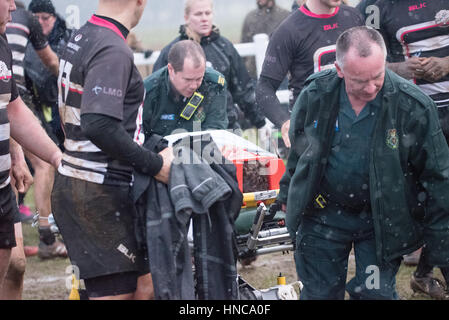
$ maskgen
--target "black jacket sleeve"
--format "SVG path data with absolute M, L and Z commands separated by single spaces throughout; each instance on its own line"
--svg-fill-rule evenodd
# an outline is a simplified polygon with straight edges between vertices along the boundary
M 114 158 L 124 162 L 130 165 L 136 170 L 142 173 L 154 176 L 161 170 L 163 162 L 162 157 L 158 154 L 150 151 L 136 144 L 129 135 L 121 124 L 119 120 L 105 115 L 89 113 L 81 115 L 81 129 L 88 139 L 108 155 Z
M 265 125 L 265 118 L 256 102 L 255 93 L 255 84 L 252 78 L 250 77 L 243 60 L 235 48 L 231 44 L 228 49 L 228 53 L 230 61 L 230 66 L 231 70 L 230 74 L 230 78 L 228 82 L 228 88 L 232 96 L 235 103 L 237 103 L 244 113 L 246 118 L 255 126 L 259 129 Z
M 265 116 L 277 127 L 280 128 L 284 122 L 290 119 L 290 114 L 283 108 L 282 108 L 278 98 L 277 99 L 276 93 L 282 81 L 275 80 L 264 76 L 260 76 L 257 87 L 256 92 L 256 96 L 257 102 Z

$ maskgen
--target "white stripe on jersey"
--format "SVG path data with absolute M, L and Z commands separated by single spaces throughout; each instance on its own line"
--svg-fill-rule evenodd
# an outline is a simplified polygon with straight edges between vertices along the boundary
M 5 94 L 0 94 L 0 109 L 5 109 L 9 103 L 11 99 L 11 94 L 9 93 Z
M 68 151 L 77 152 L 99 152 L 102 151 L 91 142 L 92 141 L 87 140 L 81 141 L 77 141 L 69 139 L 65 139 L 64 146 Z
M 21 76 L 23 77 L 24 75 L 24 68 L 20 66 L 14 65 L 12 67 L 13 73 L 14 75 Z
M 133 137 L 134 142 L 141 146 L 144 144 L 145 140 L 145 136 L 143 128 L 143 103 L 139 106 L 136 120 L 136 129 L 134 133 L 134 139 Z
M 67 105 L 61 105 L 59 108 L 60 114 L 62 119 L 61 119 L 64 124 L 69 123 L 73 125 L 80 126 L 80 109 L 75 108 Z
M 410 55 L 420 52 L 430 51 L 447 47 L 449 47 L 449 36 L 445 35 L 441 35 L 443 36 L 439 36 L 430 38 L 424 40 L 411 43 L 408 44 L 409 52 Z
M 71 164 L 76 166 L 95 170 L 101 172 L 106 172 L 107 170 L 107 163 L 103 163 L 99 162 L 84 160 L 79 158 L 75 158 L 64 153 L 63 156 L 63 160 Z
M 83 92 L 83 86 L 80 85 L 72 82 L 69 82 L 69 90 L 73 92 L 78 92 L 76 93 L 82 94 Z M 65 88 L 67 80 L 64 76 L 62 79 L 61 77 L 61 86 Z
M 93 172 L 80 170 L 73 168 L 69 166 L 64 166 L 61 164 L 58 168 L 58 172 L 63 175 L 95 183 L 102 184 L 103 184 L 105 175 L 97 173 Z
M 16 51 L 12 51 L 12 55 L 13 59 L 19 61 L 23 61 L 25 56 L 25 53 L 20 52 Z
M 7 34 L 7 38 L 8 42 L 11 46 L 11 44 L 19 45 L 25 47 L 26 47 L 28 42 L 28 38 L 24 37 L 23 35 L 11 34 Z
M 10 136 L 10 125 L 11 124 L 8 123 L 0 125 L 0 141 L 2 141 L 9 140 Z
M 8 154 L 0 156 L 0 171 L 8 171 L 11 167 L 11 158 L 9 152 Z
M 4 188 L 5 187 L 10 183 L 10 179 L 11 179 L 9 175 L 8 178 L 1 184 L 0 185 L 0 189 Z
M 336 44 L 325 47 L 322 47 L 316 50 L 313 57 L 314 65 L 314 72 L 317 72 L 334 67 L 334 65 L 324 65 L 326 66 L 321 65 L 321 58 L 324 54 L 334 52 L 336 51 Z
M 19 23 L 14 23 L 11 22 L 7 23 L 6 27 L 9 28 L 13 28 L 20 29 L 25 32 L 25 33 L 30 34 L 30 31 L 28 27 L 24 25 Z
M 422 91 L 428 95 L 432 95 L 442 93 L 448 93 L 449 91 L 449 81 L 443 81 L 445 82 L 440 82 L 425 84 L 419 85 L 419 87 Z
M 417 32 L 421 30 L 428 29 L 434 27 L 438 27 L 435 21 L 429 21 L 425 22 L 400 28 L 396 33 L 396 37 L 397 41 L 401 44 L 403 48 L 403 52 L 404 56 L 409 56 L 413 53 L 421 51 L 426 51 L 433 50 L 445 47 L 449 45 L 449 41 L 447 36 L 439 36 L 422 40 L 423 41 L 417 41 L 413 43 L 405 43 L 403 39 L 406 34 L 409 33 Z

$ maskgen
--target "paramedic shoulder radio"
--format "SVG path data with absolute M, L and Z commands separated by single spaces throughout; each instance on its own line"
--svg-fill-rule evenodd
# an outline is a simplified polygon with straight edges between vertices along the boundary
M 189 121 L 203 100 L 204 96 L 198 92 L 195 92 L 188 103 L 187 104 L 180 115 L 183 118 Z

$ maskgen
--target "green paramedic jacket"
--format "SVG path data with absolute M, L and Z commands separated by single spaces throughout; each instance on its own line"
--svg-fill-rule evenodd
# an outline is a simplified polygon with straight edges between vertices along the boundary
M 201 86 L 197 91 L 205 97 L 189 121 L 180 116 L 189 100 L 176 102 L 173 98 L 171 93 L 167 66 L 147 77 L 144 82 L 146 94 L 143 110 L 143 126 L 146 137 L 153 133 L 165 136 L 174 133 L 173 131 L 180 132 L 204 131 L 210 129 L 226 129 L 228 124 L 226 108 L 226 82 L 223 76 L 219 73 L 210 68 L 206 68 L 205 74 Z
M 370 152 L 369 179 L 370 196 L 376 243 L 376 255 L 379 264 L 386 263 L 413 251 L 425 244 L 429 247 L 429 264 L 437 266 L 449 266 L 449 149 L 440 127 L 436 107 L 432 100 L 418 89 L 418 87 L 387 69 L 382 90 L 382 106 L 375 125 Z M 312 214 L 312 210 L 307 210 L 316 194 L 329 156 L 338 112 L 340 87 L 344 83 L 334 70 L 328 70 L 312 75 L 308 80 L 293 108 L 289 134 L 292 146 L 285 173 L 281 181 L 281 189 L 278 199 L 287 205 L 287 226 L 291 235 L 294 239 L 303 215 Z

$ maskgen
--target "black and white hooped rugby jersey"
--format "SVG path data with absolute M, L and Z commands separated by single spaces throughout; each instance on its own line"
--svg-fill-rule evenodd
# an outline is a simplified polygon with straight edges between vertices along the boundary
M 12 54 L 4 34 L 0 34 L 0 39 L 0 189 L 5 187 L 9 184 L 10 180 L 9 172 L 11 167 L 11 159 L 9 151 L 10 127 L 7 111 L 8 104 L 19 96 L 12 72 Z
M 388 47 L 390 62 L 401 62 L 413 56 L 428 57 L 445 57 L 449 56 L 449 26 L 438 25 L 435 21 L 435 16 L 442 10 L 449 10 L 449 0 L 412 0 L 390 1 L 381 0 L 374 3 L 380 8 L 380 30 L 384 37 Z M 449 106 L 449 75 L 447 75 L 437 82 L 431 83 L 421 79 L 415 80 L 416 84 L 427 94 L 434 100 L 438 107 L 442 107 Z
M 80 123 L 81 115 L 89 113 L 102 114 L 119 120 L 136 143 L 143 144 L 144 135 L 142 131 L 142 111 L 145 91 L 142 78 L 133 62 L 133 54 L 125 41 L 128 31 L 119 23 L 111 19 L 94 15 L 86 24 L 73 34 L 60 60 L 60 69 L 58 82 L 59 94 L 59 109 L 65 134 L 63 159 L 58 171 L 63 175 L 101 184 L 116 185 L 129 185 L 132 180 L 132 167 L 108 156 L 89 140 L 85 136 L 81 130 Z
M 318 15 L 311 12 L 303 5 L 283 21 L 279 27 L 275 30 L 271 36 L 263 66 L 261 76 L 280 81 L 289 73 L 289 88 L 292 94 L 291 106 L 295 102 L 302 88 L 307 77 L 316 72 L 322 71 L 329 68 L 333 68 L 335 60 L 336 43 L 338 36 L 346 30 L 352 27 L 365 24 L 359 11 L 354 8 L 348 6 L 342 5 L 336 8 L 333 14 L 328 14 Z
M 47 38 L 43 34 L 41 26 L 36 18 L 32 14 L 32 13 L 22 8 L 17 8 L 17 10 L 12 13 L 12 22 L 8 23 L 6 27 L 6 35 L 12 52 L 13 60 L 13 72 L 15 80 L 18 86 L 25 90 L 24 67 L 24 60 L 26 48 L 29 41 L 37 51 L 45 48 L 48 44 Z

